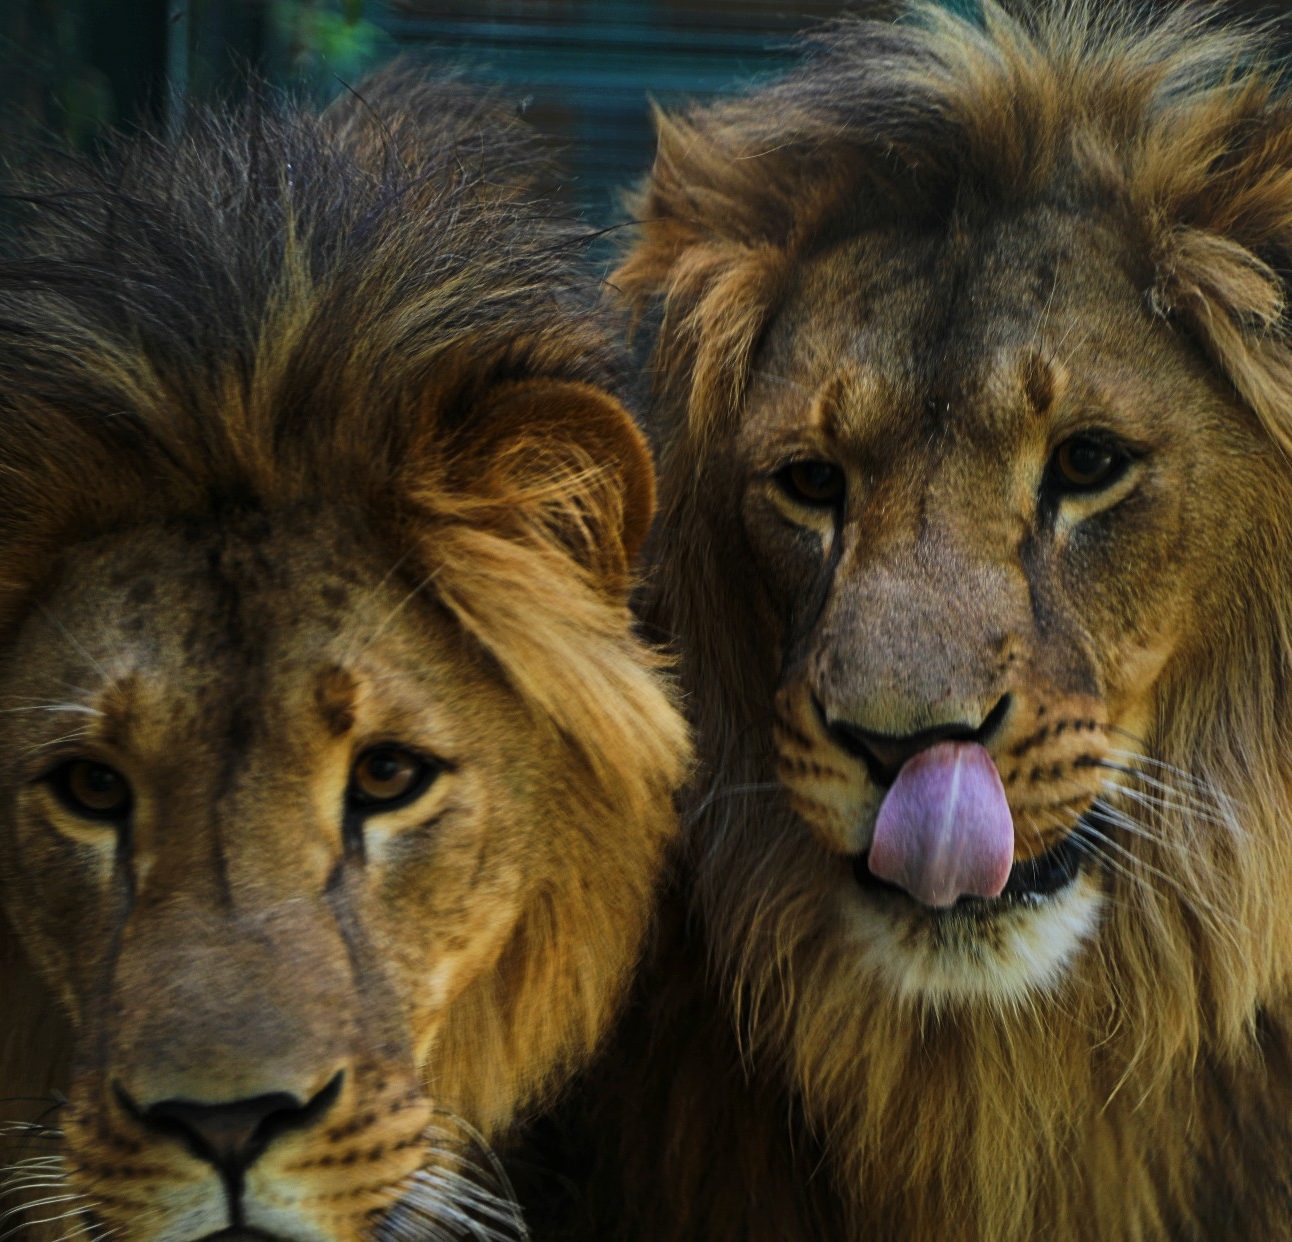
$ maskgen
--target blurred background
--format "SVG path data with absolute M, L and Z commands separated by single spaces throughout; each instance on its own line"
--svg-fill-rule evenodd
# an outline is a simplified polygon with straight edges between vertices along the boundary
M 781 69 L 793 58 L 788 44 L 796 32 L 856 7 L 836 0 L 0 0 L 0 131 L 11 151 L 30 135 L 53 135 L 85 148 L 108 128 L 147 120 L 176 127 L 190 102 L 236 91 L 248 69 L 324 101 L 402 49 L 467 66 L 482 78 L 498 80 L 534 124 L 559 139 L 570 175 L 564 191 L 595 226 L 611 223 L 618 210 L 618 192 L 647 170 L 652 149 L 648 99 L 670 104 L 705 98 Z M 1287 1 L 1225 0 L 1217 8 L 1275 18 L 1274 45 L 1290 46 Z M 964 10 L 976 0 L 943 0 Z

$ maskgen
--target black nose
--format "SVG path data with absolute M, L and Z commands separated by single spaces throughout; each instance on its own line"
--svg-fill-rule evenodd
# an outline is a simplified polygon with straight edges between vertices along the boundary
M 304 1102 L 296 1095 L 282 1091 L 229 1102 L 207 1103 L 178 1098 L 164 1100 L 141 1109 L 119 1090 L 124 1106 L 152 1131 L 183 1141 L 192 1153 L 226 1173 L 239 1173 L 248 1168 L 275 1139 L 287 1132 L 308 1127 L 324 1116 L 339 1094 L 344 1073 L 338 1072 L 311 1098 Z
M 886 786 L 892 783 L 903 764 L 915 754 L 940 741 L 971 741 L 986 746 L 999 731 L 1009 711 L 1012 696 L 1005 694 L 979 723 L 965 722 L 947 722 L 907 735 L 894 735 L 872 730 L 846 720 L 830 717 L 818 701 L 817 708 L 822 722 L 830 735 L 841 748 L 863 760 L 877 783 Z

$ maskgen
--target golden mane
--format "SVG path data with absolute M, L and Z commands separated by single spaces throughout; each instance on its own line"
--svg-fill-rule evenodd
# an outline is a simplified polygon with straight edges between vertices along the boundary
M 1281 345 L 1285 295 L 1278 262 L 1292 244 L 1287 167 L 1292 149 L 1292 113 L 1276 68 L 1265 64 L 1262 32 L 1240 26 L 1219 26 L 1202 6 L 1185 4 L 1163 18 L 1082 0 L 1054 4 L 1002 6 L 986 0 L 980 25 L 932 4 L 911 3 L 898 23 L 844 20 L 807 41 L 804 67 L 764 90 L 679 117 L 657 111 L 658 151 L 651 177 L 631 203 L 641 223 L 640 241 L 615 276 L 628 298 L 640 306 L 660 296 L 667 318 L 660 337 L 669 376 L 687 376 L 692 420 L 739 399 L 745 366 L 795 259 L 870 221 L 940 219 L 965 195 L 999 209 L 1042 196 L 1118 206 L 1143 229 L 1143 256 L 1155 275 L 1146 291 L 1161 314 L 1180 317 L 1284 447 L 1292 451 L 1292 358 Z
M 9 202 L 24 218 L 0 265 L 0 635 L 7 636 L 68 545 L 140 523 L 197 521 L 224 511 L 290 508 L 295 499 L 340 494 L 391 553 L 393 579 L 437 602 L 481 645 L 552 737 L 564 739 L 588 774 L 581 805 L 567 809 L 590 851 L 595 823 L 657 822 L 684 761 L 685 733 L 658 675 L 662 661 L 632 634 L 626 602 L 632 561 L 654 509 L 645 444 L 561 438 L 543 406 L 546 383 L 568 394 L 626 393 L 626 371 L 614 318 L 598 305 L 595 280 L 579 263 L 584 236 L 536 197 L 546 166 L 540 149 L 501 105 L 460 83 L 396 68 L 318 117 L 290 110 L 261 90 L 240 110 L 196 114 L 176 148 L 148 135 L 128 142 L 102 165 L 71 161 L 21 176 Z M 508 1121 L 598 1040 L 625 982 L 616 954 L 641 927 L 613 926 L 572 862 L 569 881 L 536 894 L 500 963 L 458 1000 L 441 1042 L 443 1065 L 487 1064 L 490 1072 L 448 1086 L 484 1132 Z M 60 1038 L 36 1040 L 28 1027 L 21 1044 L 0 1040 L 0 1073 L 6 1086 L 33 1087 L 63 1053 Z M 0 919 L 0 1005 L 12 1019 L 39 998 Z M 619 479 L 615 455 L 642 459 Z
M 643 988 L 674 994 L 656 1012 L 712 1003 L 728 1014 L 734 1042 L 725 1055 L 690 1051 L 675 1024 L 654 1056 L 660 1072 L 719 1084 L 712 1107 L 671 1097 L 655 1137 L 628 1143 L 630 1213 L 666 1184 L 695 1216 L 675 1234 L 665 1215 L 642 1222 L 640 1237 L 796 1237 L 749 1225 L 785 1207 L 770 1173 L 758 1182 L 767 1198 L 746 1218 L 740 1168 L 765 1168 L 774 1146 L 827 1218 L 803 1236 L 945 1236 L 946 1221 L 962 1221 L 964 1237 L 1015 1238 L 1042 1221 L 1054 1237 L 1216 1236 L 1233 1227 L 1228 1205 L 1243 1203 L 1253 1228 L 1277 1237 L 1291 1229 L 1292 945 L 1285 914 L 1292 899 L 1292 488 L 1292 330 L 1285 279 L 1292 266 L 1292 107 L 1255 29 L 1217 26 L 1198 5 L 1154 17 L 1122 5 L 985 3 L 979 22 L 916 2 L 894 23 L 845 19 L 809 41 L 804 67 L 748 96 L 657 120 L 660 147 L 651 177 L 634 199 L 638 240 L 614 278 L 639 313 L 658 311 L 655 411 L 664 448 L 650 618 L 678 641 L 704 769 L 687 810 L 691 893 L 702 932 L 669 969 L 707 953 L 712 982 L 691 980 L 688 1002 L 660 969 Z M 851 948 L 836 939 L 791 812 L 768 794 L 771 746 L 766 721 L 775 672 L 759 661 L 759 589 L 718 445 L 742 412 L 759 348 L 799 263 L 874 225 L 939 226 L 958 213 L 989 218 L 1042 202 L 1113 223 L 1132 254 L 1145 304 L 1196 343 L 1263 428 L 1267 451 L 1233 463 L 1232 504 L 1251 514 L 1249 528 L 1220 593 L 1226 605 L 1193 617 L 1197 628 L 1160 684 L 1146 751 L 1168 789 L 1177 776 L 1206 799 L 1143 808 L 1154 833 L 1128 838 L 1118 856 L 1118 897 L 1063 1002 L 960 1009 L 842 985 L 858 971 Z M 652 1081 L 628 1108 L 649 1113 Z M 718 1169 L 712 1151 L 734 1152 Z

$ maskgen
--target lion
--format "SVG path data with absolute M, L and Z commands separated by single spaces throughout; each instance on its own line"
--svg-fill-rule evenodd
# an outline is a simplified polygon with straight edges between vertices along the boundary
M 633 207 L 640 228 L 615 280 L 654 332 L 662 506 L 646 615 L 679 645 L 701 767 L 684 807 L 687 869 L 674 925 L 617 1055 L 623 1237 L 751 1240 L 825 1238 L 1108 1239 L 1292 1237 L 1292 413 L 1292 97 L 1263 57 L 1266 36 L 1185 6 L 1154 16 L 1122 5 L 987 3 L 973 19 L 918 1 L 891 20 L 844 19 L 811 39 L 801 68 L 744 96 L 658 118 L 658 157 Z
M 489 1147 L 589 1057 L 619 1004 L 648 927 L 688 748 L 664 659 L 635 632 L 628 608 L 634 561 L 653 516 L 653 463 L 629 411 L 620 329 L 579 257 L 583 233 L 536 197 L 542 154 L 500 104 L 453 80 L 396 69 L 317 117 L 258 91 L 245 109 L 199 114 L 176 145 L 142 136 L 104 164 L 55 167 L 17 196 L 28 221 L 0 265 L 0 1049 L 8 1164 L 1 1230 L 171 1241 L 211 1236 L 330 1240 L 520 1236 L 524 1231 Z

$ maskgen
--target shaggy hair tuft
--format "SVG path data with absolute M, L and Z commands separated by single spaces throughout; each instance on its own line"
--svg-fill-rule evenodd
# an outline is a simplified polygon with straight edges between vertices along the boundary
M 894 220 L 938 224 L 957 212 L 1006 209 L 1040 201 L 1105 207 L 1133 220 L 1141 232 L 1147 295 L 1160 313 L 1177 317 L 1213 358 L 1284 449 L 1292 452 L 1292 367 L 1283 279 L 1291 254 L 1292 110 L 1259 28 L 1217 24 L 1204 6 L 1185 3 L 1166 15 L 1085 0 L 1041 5 L 984 1 L 980 24 L 926 2 L 903 5 L 899 22 L 842 20 L 807 41 L 804 66 L 764 90 L 679 117 L 657 113 L 658 153 L 651 177 L 632 203 L 641 223 L 640 242 L 617 273 L 616 282 L 640 309 L 660 298 L 665 314 L 660 373 L 685 377 L 694 433 L 739 399 L 751 354 L 796 258 L 859 229 Z

